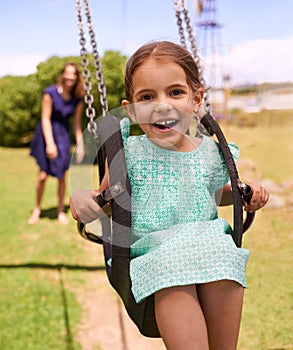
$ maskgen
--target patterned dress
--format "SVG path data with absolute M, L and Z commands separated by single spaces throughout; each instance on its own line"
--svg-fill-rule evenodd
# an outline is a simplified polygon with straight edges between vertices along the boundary
M 64 100 L 58 90 L 56 85 L 52 85 L 45 89 L 44 92 L 50 95 L 52 99 L 53 107 L 51 119 L 53 135 L 55 143 L 58 149 L 58 155 L 56 159 L 50 160 L 46 155 L 46 146 L 41 124 L 41 120 L 38 124 L 35 133 L 34 138 L 31 143 L 31 150 L 30 155 L 34 157 L 41 170 L 45 171 L 48 174 L 58 178 L 63 178 L 65 171 L 69 168 L 70 162 L 70 148 L 71 144 L 69 126 L 69 118 L 73 116 L 77 105 L 82 99 L 71 98 L 70 100 Z
M 129 136 L 129 120 L 124 118 L 121 122 L 121 128 L 129 177 L 132 191 L 132 230 L 135 240 L 131 247 L 130 273 L 132 284 L 132 290 L 136 301 L 140 302 L 148 296 L 161 289 L 173 286 L 204 283 L 226 279 L 235 281 L 246 287 L 245 271 L 249 255 L 248 249 L 237 248 L 231 236 L 232 231 L 230 225 L 223 219 L 218 217 L 215 192 L 226 184 L 229 180 L 229 176 L 223 156 L 216 142 L 209 137 L 202 135 L 202 140 L 199 146 L 192 152 L 180 152 L 167 150 L 154 145 L 146 135 L 138 136 Z M 229 144 L 235 160 L 239 153 L 236 145 Z

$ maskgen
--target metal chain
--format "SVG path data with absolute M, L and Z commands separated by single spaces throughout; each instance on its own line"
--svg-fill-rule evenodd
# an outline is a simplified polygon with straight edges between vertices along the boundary
M 183 11 L 184 18 L 188 34 L 188 38 L 191 45 L 191 52 L 196 63 L 198 68 L 199 79 L 201 83 L 204 88 L 204 93 L 203 98 L 204 108 L 206 112 L 211 112 L 211 106 L 209 100 L 209 96 L 208 91 L 206 88 L 206 82 L 203 76 L 203 70 L 200 62 L 200 58 L 198 55 L 195 39 L 190 21 L 186 3 L 186 0 L 174 0 L 174 5 L 176 13 L 177 22 L 179 30 L 180 41 L 183 48 L 187 49 L 186 42 L 183 25 L 182 24 L 181 14 L 180 7 L 182 7 Z
M 90 119 L 87 126 L 88 130 L 92 134 L 95 141 L 98 142 L 99 138 L 97 125 L 94 120 L 95 116 L 95 110 L 93 106 L 94 99 L 91 93 L 92 85 L 90 81 L 91 74 L 88 68 L 89 64 L 89 61 L 87 57 L 87 53 L 85 45 L 86 42 L 84 34 L 82 14 L 81 4 L 80 0 L 76 0 L 76 5 L 78 21 L 79 34 L 80 38 L 79 42 L 81 47 L 80 53 L 81 55 L 81 63 L 83 68 L 82 75 L 84 79 L 84 87 L 86 94 L 84 100 L 87 106 L 86 109 L 86 116 Z
M 181 16 L 180 11 L 180 3 L 181 1 L 174 0 L 174 6 L 177 20 L 177 24 L 179 29 L 179 35 L 181 46 L 185 49 L 187 49 L 185 37 L 184 32 L 184 28 L 183 28 Z
M 99 53 L 97 48 L 97 44 L 95 38 L 95 34 L 93 28 L 93 24 L 89 5 L 88 0 L 84 0 L 85 13 L 86 15 L 89 32 L 91 44 L 93 52 L 94 61 L 94 65 L 96 69 L 96 76 L 98 83 L 98 90 L 100 94 L 100 101 L 102 109 L 103 116 L 105 116 L 106 115 L 108 111 L 108 107 L 106 93 L 106 87 L 104 81 L 104 77 L 102 71 L 102 65 L 101 65 Z
M 94 139 L 97 143 L 99 140 L 98 128 L 94 119 L 96 115 L 95 110 L 93 106 L 94 98 L 92 92 L 92 84 L 90 80 L 91 76 L 90 70 L 88 69 L 89 63 L 87 56 L 87 51 L 85 46 L 86 42 L 83 21 L 82 4 L 81 0 L 76 0 L 76 6 L 77 12 L 79 33 L 80 39 L 79 41 L 81 48 L 80 52 L 81 56 L 81 62 L 83 69 L 82 75 L 84 79 L 84 88 L 86 92 L 84 99 L 87 106 L 86 109 L 86 115 L 89 119 L 87 127 L 89 131 L 93 136 Z M 84 0 L 84 4 L 85 12 L 91 40 L 92 50 L 93 48 L 94 63 L 96 70 L 96 75 L 98 83 L 98 90 L 100 94 L 100 104 L 101 102 L 103 116 L 107 115 L 108 108 L 106 94 L 106 89 L 102 72 L 102 69 L 95 39 L 88 1 Z

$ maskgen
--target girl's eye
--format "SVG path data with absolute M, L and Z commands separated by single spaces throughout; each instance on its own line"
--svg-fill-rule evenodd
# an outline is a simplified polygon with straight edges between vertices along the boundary
M 151 95 L 146 95 L 148 94 L 141 96 L 140 99 L 142 101 L 149 101 L 153 98 L 152 97 Z
M 171 96 L 178 96 L 183 94 L 184 92 L 183 91 L 179 89 L 175 89 L 174 91 L 173 89 L 170 93 Z

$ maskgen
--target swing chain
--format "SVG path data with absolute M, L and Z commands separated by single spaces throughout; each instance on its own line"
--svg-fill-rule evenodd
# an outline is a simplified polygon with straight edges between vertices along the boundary
M 181 46 L 185 49 L 187 49 L 186 42 L 184 34 L 184 29 L 182 23 L 182 21 L 180 13 L 180 6 L 179 1 L 175 0 L 174 2 L 174 6 L 177 20 L 177 24 L 179 29 L 179 34 Z
M 80 51 L 81 57 L 81 62 L 83 69 L 82 74 L 84 81 L 84 87 L 86 94 L 84 100 L 87 106 L 86 109 L 86 115 L 89 119 L 88 126 L 87 124 L 88 131 L 92 134 L 95 141 L 98 142 L 99 138 L 97 127 L 97 125 L 94 121 L 95 115 L 95 110 L 93 106 L 94 98 L 92 94 L 91 95 L 92 84 L 90 80 L 90 76 L 91 76 L 90 72 L 88 68 L 89 64 L 89 61 L 87 57 L 87 53 L 85 45 L 86 42 L 84 34 L 83 23 L 82 15 L 81 4 L 80 0 L 76 0 L 76 5 L 78 21 L 79 34 L 80 38 L 79 42 L 81 47 Z
M 83 24 L 82 9 L 81 0 L 76 0 L 76 5 L 78 21 L 78 25 L 80 38 L 79 42 L 81 47 L 80 53 L 81 55 L 81 64 L 83 68 L 82 75 L 84 79 L 84 87 L 86 94 L 84 100 L 87 106 L 86 109 L 86 115 L 89 119 L 87 127 L 88 131 L 92 134 L 95 141 L 99 144 L 99 137 L 97 124 L 94 120 L 96 114 L 93 106 L 94 98 L 92 92 L 92 84 L 90 80 L 91 76 L 90 70 L 88 69 L 89 65 L 89 61 L 87 57 L 87 51 L 85 46 L 86 42 L 84 28 Z M 100 63 L 99 56 L 95 39 L 88 1 L 84 0 L 84 5 L 92 48 L 93 50 L 94 63 L 96 70 L 96 76 L 98 83 L 98 90 L 100 94 L 100 101 L 102 109 L 103 116 L 107 115 L 108 108 L 106 94 L 106 89 L 102 72 L 102 68 Z
M 101 102 L 103 116 L 105 116 L 106 115 L 108 111 L 108 107 L 106 93 L 106 87 L 104 81 L 104 77 L 102 72 L 102 68 L 100 60 L 100 56 L 97 47 L 97 43 L 95 38 L 95 34 L 93 28 L 93 24 L 90 12 L 90 8 L 89 5 L 88 0 L 84 0 L 85 13 L 86 15 L 89 32 L 91 45 L 92 46 L 94 61 L 94 65 L 96 69 L 96 77 L 98 82 L 98 90 L 100 94 L 100 104 Z
M 191 51 L 196 64 L 198 68 L 199 79 L 201 83 L 204 88 L 204 93 L 203 97 L 204 109 L 207 112 L 211 113 L 211 106 L 209 102 L 209 96 L 208 91 L 206 88 L 206 82 L 203 76 L 203 71 L 202 67 L 200 63 L 201 61 L 198 55 L 196 46 L 195 39 L 190 21 L 186 3 L 186 0 L 174 0 L 174 6 L 176 14 L 179 31 L 180 41 L 183 48 L 187 49 L 186 41 L 184 33 L 184 29 L 182 23 L 183 22 L 181 18 L 180 7 L 182 7 L 183 11 L 184 18 L 188 34 L 188 38 L 191 45 Z

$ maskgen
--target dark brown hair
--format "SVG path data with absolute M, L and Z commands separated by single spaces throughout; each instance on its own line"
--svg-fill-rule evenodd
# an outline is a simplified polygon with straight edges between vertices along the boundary
M 68 62 L 63 65 L 59 78 L 58 77 L 58 82 L 62 83 L 62 76 L 68 66 L 72 66 L 75 68 L 77 79 L 76 83 L 72 90 L 72 96 L 76 98 L 80 98 L 84 96 L 85 94 L 84 88 L 83 85 L 83 80 L 80 71 L 79 66 L 74 62 Z
M 194 91 L 202 87 L 199 79 L 198 72 L 198 68 L 193 58 L 190 53 L 179 45 L 168 41 L 160 41 L 146 44 L 141 47 L 132 55 L 128 61 L 126 66 L 125 77 L 125 89 L 126 99 L 132 102 L 133 93 L 132 82 L 133 75 L 137 68 L 141 65 L 148 59 L 163 59 L 167 61 L 173 62 L 179 65 L 185 71 L 187 82 L 190 87 Z

